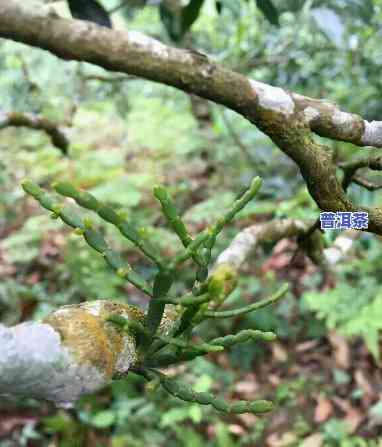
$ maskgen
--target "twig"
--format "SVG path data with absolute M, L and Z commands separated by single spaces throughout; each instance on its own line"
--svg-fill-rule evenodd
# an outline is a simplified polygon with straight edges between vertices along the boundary
M 92 75 L 83 75 L 83 79 L 86 81 L 96 81 L 103 82 L 114 83 L 129 81 L 139 80 L 139 78 L 132 76 L 124 75 L 112 76 Z
M 48 119 L 41 116 L 27 113 L 13 112 L 0 112 L 0 130 L 9 127 L 24 127 L 32 129 L 44 131 L 50 138 L 53 145 L 59 149 L 65 155 L 67 155 L 69 146 L 69 142 L 62 129 L 60 129 L 58 125 Z
M 246 158 L 251 164 L 252 166 L 256 167 L 259 171 L 261 174 L 261 169 L 259 169 L 259 166 L 252 156 L 248 147 L 245 145 L 237 134 L 230 121 L 226 115 L 224 111 L 222 111 L 221 114 L 222 118 L 227 129 L 232 139 L 237 146 L 242 152 Z
M 342 185 L 345 191 L 353 181 L 358 184 L 372 191 L 378 189 L 380 187 L 358 177 L 355 180 L 355 175 L 358 170 L 364 168 L 368 168 L 375 171 L 382 171 L 382 156 L 375 156 L 373 157 L 364 157 L 360 159 L 342 163 L 338 166 L 344 171 L 344 176 L 342 181 Z
M 362 178 L 358 176 L 356 176 L 353 178 L 353 182 L 365 188 L 370 191 L 375 191 L 379 189 L 382 189 L 382 185 L 374 184 L 374 183 Z

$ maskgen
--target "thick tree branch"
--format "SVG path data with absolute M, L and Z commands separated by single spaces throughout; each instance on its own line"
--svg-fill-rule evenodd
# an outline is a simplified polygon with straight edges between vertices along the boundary
M 120 334 L 112 324 L 105 320 L 112 312 L 130 319 L 129 306 L 107 301 L 94 301 L 78 305 L 64 306 L 49 316 L 42 322 L 26 322 L 7 329 L 0 324 L 0 396 L 27 396 L 50 400 L 61 406 L 71 406 L 81 395 L 93 392 L 110 382 L 113 376 L 126 373 L 135 358 L 135 340 L 130 336 Z
M 49 9 L 36 11 L 20 0 L 9 0 L 6 5 L 1 5 L 0 36 L 45 49 L 65 59 L 86 61 L 103 67 L 112 71 L 119 71 L 170 85 L 225 105 L 249 118 L 256 118 L 255 106 L 280 112 L 287 117 L 295 112 L 302 111 L 311 129 L 319 135 L 352 143 L 359 146 L 369 146 L 382 147 L 382 122 L 369 122 L 354 114 L 343 112 L 330 102 L 313 99 L 258 82 L 249 80 L 242 75 L 223 68 L 213 62 L 206 56 L 196 52 L 169 47 L 154 39 L 137 32 L 124 32 L 113 30 L 107 30 L 91 23 L 61 18 L 55 15 L 49 15 Z
M 370 121 L 365 120 L 359 115 L 341 111 L 337 105 L 325 100 L 319 100 L 292 93 L 291 95 L 298 109 L 302 111 L 312 131 L 321 136 L 332 139 L 351 143 L 360 147 L 371 146 L 382 148 L 382 121 Z
M 252 80 L 218 65 L 200 53 L 169 47 L 156 40 L 137 32 L 126 32 L 106 29 L 90 23 L 60 18 L 45 11 L 41 8 L 31 7 L 32 1 L 10 0 L 0 3 L 0 37 L 8 38 L 47 50 L 64 59 L 90 62 L 111 71 L 121 72 L 169 85 L 226 106 L 244 116 L 266 134 L 290 157 L 297 163 L 305 180 L 310 193 L 323 211 L 367 211 L 369 215 L 369 231 L 382 235 L 382 209 L 370 209 L 354 205 L 347 196 L 336 174 L 336 168 L 328 148 L 314 141 L 312 132 L 330 138 L 351 142 L 356 145 L 382 147 L 382 122 L 367 122 L 359 116 L 340 111 L 335 105 L 296 94 Z

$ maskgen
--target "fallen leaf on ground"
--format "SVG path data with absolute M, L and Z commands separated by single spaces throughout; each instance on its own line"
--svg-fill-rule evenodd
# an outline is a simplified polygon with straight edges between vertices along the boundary
M 272 353 L 275 360 L 281 363 L 286 362 L 288 358 L 288 354 L 286 350 L 284 349 L 280 343 L 274 342 L 272 345 Z
M 366 376 L 361 370 L 357 370 L 354 375 L 355 380 L 360 389 L 368 396 L 374 396 L 374 391 L 370 382 Z
M 300 447 L 322 447 L 323 445 L 323 435 L 319 433 L 315 433 L 304 439 L 305 440 L 301 443 Z
M 230 424 L 228 428 L 230 433 L 235 434 L 233 435 L 241 436 L 245 434 L 246 432 L 246 431 L 241 425 L 237 424 Z
M 234 387 L 235 392 L 242 394 L 246 396 L 253 394 L 259 389 L 258 384 L 254 381 L 246 380 L 248 381 L 244 380 L 243 381 L 237 382 Z
M 296 347 L 296 351 L 299 352 L 303 352 L 308 351 L 313 349 L 318 345 L 318 341 L 316 340 L 308 340 L 310 341 L 303 342 L 297 345 Z
M 354 433 L 360 425 L 364 418 L 364 416 L 361 411 L 356 408 L 352 406 L 350 402 L 344 399 L 337 397 L 333 397 L 333 402 L 345 413 L 344 420 L 346 422 L 349 429 L 349 433 Z
M 346 369 L 350 368 L 350 353 L 349 346 L 345 338 L 335 333 L 330 333 L 328 337 L 333 348 L 334 352 L 334 356 L 336 364 L 339 368 Z
M 253 414 L 249 413 L 245 413 L 237 415 L 238 419 L 248 428 L 249 427 L 253 427 L 256 422 L 258 421 L 258 417 Z
M 0 437 L 4 437 L 13 432 L 18 428 L 21 428 L 28 424 L 35 425 L 38 421 L 37 417 L 28 416 L 8 415 L 0 415 Z
M 287 447 L 295 444 L 295 443 L 297 439 L 296 434 L 295 434 L 291 432 L 286 432 L 281 435 L 274 433 L 267 437 L 267 446 L 272 447 Z
M 333 411 L 333 406 L 331 402 L 326 398 L 322 396 L 319 396 L 317 401 L 317 405 L 315 409 L 314 418 L 315 422 L 320 423 L 325 422 L 331 415 Z

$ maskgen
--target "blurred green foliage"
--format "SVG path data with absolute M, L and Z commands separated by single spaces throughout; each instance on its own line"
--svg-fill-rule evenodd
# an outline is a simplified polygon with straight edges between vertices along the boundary
M 367 260 L 364 253 L 361 258 L 346 263 L 338 269 L 337 276 L 338 283 L 336 287 L 323 293 L 319 293 L 315 291 L 305 293 L 301 302 L 302 312 L 309 310 L 314 312 L 320 320 L 324 320 L 326 325 L 329 330 L 337 329 L 339 333 L 349 337 L 362 337 L 370 351 L 378 362 L 380 358 L 379 335 L 382 328 L 381 322 L 382 300 L 382 290 L 379 278 L 381 274 L 381 255 L 379 243 L 375 238 L 366 237 L 363 245 L 367 247 Z

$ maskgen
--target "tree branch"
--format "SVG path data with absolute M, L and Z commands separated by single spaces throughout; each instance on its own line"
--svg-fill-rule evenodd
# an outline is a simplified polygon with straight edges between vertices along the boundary
M 19 0 L 9 0 L 6 5 L 0 6 L 0 36 L 45 49 L 64 59 L 86 61 L 103 67 L 112 71 L 119 71 L 170 85 L 225 105 L 255 121 L 259 114 L 254 109 L 273 110 L 287 117 L 296 112 L 302 112 L 311 129 L 319 135 L 338 140 L 350 142 L 356 145 L 382 147 L 382 122 L 378 121 L 369 122 L 354 114 L 344 112 L 332 103 L 292 93 L 258 82 L 249 80 L 242 75 L 223 68 L 213 62 L 206 56 L 191 50 L 184 50 L 167 46 L 156 40 L 138 32 L 125 32 L 114 30 L 107 30 L 91 23 L 61 18 L 41 9 L 37 12 Z M 241 87 L 241 91 L 234 88 Z
M 81 395 L 91 393 L 104 386 L 117 374 L 125 374 L 135 359 L 135 340 L 130 336 L 117 332 L 112 323 L 107 323 L 105 318 L 109 315 L 111 310 L 126 318 L 132 318 L 128 306 L 108 301 L 94 301 L 78 305 L 64 306 L 49 316 L 42 322 L 27 322 L 8 328 L 0 324 L 0 396 L 28 396 L 52 401 L 61 406 L 70 407 Z
M 222 264 L 228 264 L 233 268 L 238 269 L 248 258 L 252 254 L 264 243 L 276 243 L 281 239 L 299 236 L 304 236 L 310 231 L 313 221 L 306 221 L 291 219 L 283 219 L 279 220 L 275 220 L 262 224 L 257 224 L 249 227 L 243 230 L 235 237 L 231 243 L 219 256 L 215 264 L 215 268 Z M 322 250 L 322 257 L 323 261 L 330 265 L 333 265 L 343 258 L 351 247 L 355 238 L 359 233 L 355 231 L 345 231 L 335 239 L 331 247 Z
M 63 131 L 59 128 L 57 124 L 43 117 L 37 115 L 25 113 L 13 112 L 5 113 L 0 111 L 0 130 L 9 127 L 24 127 L 44 131 L 50 138 L 53 145 L 62 151 L 63 155 L 68 153 L 69 142 Z
M 127 75 L 113 76 L 92 75 L 84 75 L 83 78 L 86 81 L 96 81 L 108 83 L 118 83 L 128 81 L 137 80 L 138 78 L 126 76 Z
M 271 138 L 283 152 L 297 163 L 310 193 L 320 208 L 325 211 L 365 211 L 369 213 L 369 231 L 382 235 L 382 209 L 359 207 L 350 201 L 336 175 L 336 167 L 331 157 L 329 148 L 314 141 L 312 132 L 325 137 L 352 143 L 356 145 L 382 147 L 382 122 L 364 120 L 358 115 L 343 112 L 329 102 L 316 100 L 246 78 L 215 63 L 206 56 L 196 52 L 167 46 L 156 40 L 137 32 L 126 32 L 107 29 L 90 23 L 61 18 L 46 11 L 21 0 L 10 0 L 0 5 L 0 37 L 8 38 L 47 50 L 64 59 L 90 62 L 111 71 L 121 72 L 169 85 L 223 105 L 241 114 Z
M 355 177 L 357 170 L 364 168 L 368 168 L 375 171 L 382 171 L 382 156 L 375 156 L 373 157 L 364 157 L 357 160 L 353 160 L 348 162 L 342 163 L 338 166 L 344 171 L 344 176 L 342 181 L 342 185 L 345 191 L 349 186 L 352 181 L 366 187 L 366 188 L 371 190 L 375 190 L 379 188 L 377 185 L 373 185 L 366 181 L 368 184 L 368 186 L 364 185 L 359 177 Z M 373 187 L 369 188 L 371 184 Z
M 368 180 L 361 178 L 363 177 L 355 176 L 352 181 L 360 186 L 361 186 L 370 191 L 375 191 L 381 189 L 382 189 L 382 185 L 373 183 Z

